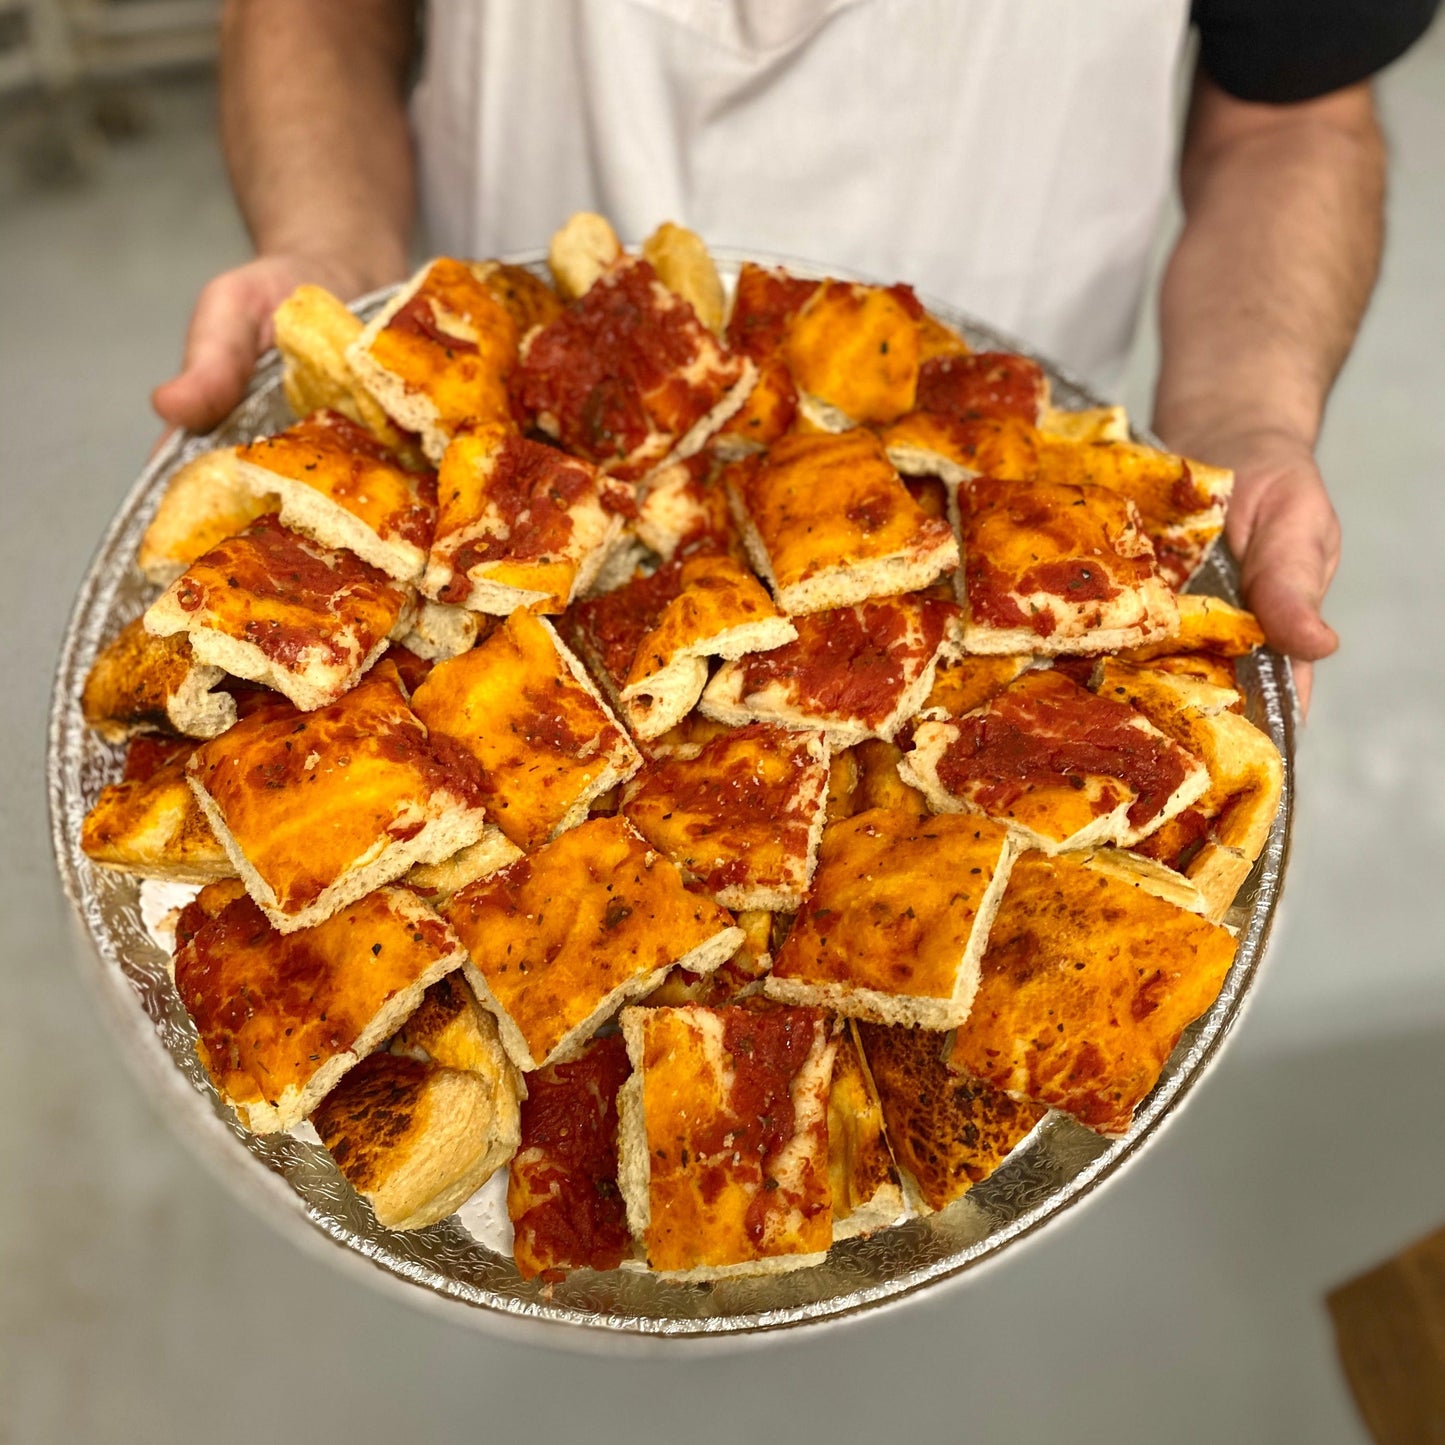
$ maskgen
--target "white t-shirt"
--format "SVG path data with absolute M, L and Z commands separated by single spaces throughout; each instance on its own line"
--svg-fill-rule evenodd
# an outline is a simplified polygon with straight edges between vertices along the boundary
M 412 103 L 428 241 L 439 252 L 485 257 L 539 247 L 573 210 L 604 212 L 626 242 L 639 240 L 666 218 L 692 226 L 712 244 L 805 258 L 915 285 L 923 296 L 947 300 L 1105 386 L 1129 349 L 1160 209 L 1168 194 L 1174 145 L 1174 86 L 1187 30 L 1188 0 L 430 0 L 425 65 Z

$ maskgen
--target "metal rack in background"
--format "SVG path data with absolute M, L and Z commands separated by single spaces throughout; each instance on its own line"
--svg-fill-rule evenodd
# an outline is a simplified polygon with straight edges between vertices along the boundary
M 39 127 L 27 148 L 30 170 L 43 181 L 83 174 L 94 161 L 96 128 L 138 129 L 135 108 L 124 101 L 126 86 L 145 77 L 170 70 L 210 65 L 216 58 L 220 0 L 0 0 L 0 99 L 28 103 L 39 111 Z

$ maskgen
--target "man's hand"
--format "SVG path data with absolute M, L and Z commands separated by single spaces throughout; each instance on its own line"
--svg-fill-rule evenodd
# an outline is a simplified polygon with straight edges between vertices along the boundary
M 1376 276 L 1381 248 L 1385 156 L 1369 86 L 1363 84 L 1294 105 L 1264 105 L 1237 101 L 1202 74 L 1197 78 L 1181 165 L 1185 223 L 1161 290 L 1162 363 L 1155 404 L 1155 428 L 1172 448 L 1237 473 L 1225 534 L 1240 563 L 1245 602 L 1257 613 L 1272 646 L 1292 658 L 1302 706 L 1308 702 L 1311 664 L 1335 651 L 1339 641 L 1319 610 L 1339 559 L 1340 529 L 1313 455 L 1326 398 L 1353 339 Z
M 242 399 L 256 359 L 272 344 L 272 316 L 278 305 L 304 281 L 321 285 L 348 300 L 355 289 L 339 268 L 298 256 L 262 256 L 214 278 L 200 293 L 190 321 L 181 371 L 152 392 L 152 406 L 166 423 L 198 432 L 211 429 Z
M 1222 445 L 1236 470 L 1236 488 L 1228 513 L 1226 537 L 1240 565 L 1242 590 L 1274 647 L 1291 658 L 1302 710 L 1308 708 L 1314 662 L 1332 654 L 1340 643 L 1337 635 L 1321 616 L 1321 604 L 1339 563 L 1342 530 L 1310 448 L 1282 433 L 1262 433 Z

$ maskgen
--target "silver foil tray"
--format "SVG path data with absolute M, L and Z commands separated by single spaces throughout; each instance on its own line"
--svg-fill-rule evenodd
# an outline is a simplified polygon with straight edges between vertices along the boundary
M 273 351 L 260 361 L 248 397 L 212 435 L 174 437 L 154 456 L 114 517 L 82 582 L 65 637 L 53 690 L 49 738 L 48 785 L 55 862 L 91 946 L 82 949 L 91 986 L 102 1000 L 128 1059 L 175 1128 L 239 1196 L 294 1240 L 461 1322 L 576 1349 L 739 1345 L 746 1334 L 819 1325 L 880 1308 L 976 1270 L 1097 1194 L 1167 1123 L 1220 1052 L 1259 970 L 1281 889 L 1290 837 L 1296 703 L 1287 663 L 1266 650 L 1240 664 L 1250 719 L 1269 732 L 1286 760 L 1283 802 L 1262 855 L 1226 920 L 1238 930 L 1238 953 L 1216 1003 L 1185 1033 L 1125 1139 L 1107 1141 L 1062 1115 L 1051 1114 L 994 1175 L 944 1212 L 835 1246 L 819 1267 L 759 1278 L 683 1285 L 641 1271 L 577 1272 L 556 1285 L 521 1281 L 511 1260 L 483 1248 L 452 1219 L 413 1234 L 385 1231 L 320 1148 L 286 1136 L 253 1137 L 221 1105 L 194 1055 L 195 1032 L 169 978 L 166 959 L 141 922 L 136 881 L 91 866 L 78 847 L 82 820 L 102 786 L 120 776 L 123 750 L 101 742 L 83 723 L 78 700 L 95 654 L 155 595 L 134 564 L 138 544 L 172 472 L 202 452 L 279 430 L 292 420 L 281 391 L 279 358 Z M 1239 603 L 1237 569 L 1221 546 L 1191 587 Z M 941 304 L 926 303 L 978 348 L 1027 350 Z M 1101 406 L 1100 399 L 1045 360 L 1057 406 Z M 785 258 L 780 263 L 803 275 L 844 274 Z M 718 256 L 725 280 L 734 280 L 742 255 Z M 390 292 L 365 297 L 355 308 L 367 317 Z M 516 258 L 542 271 L 538 254 Z

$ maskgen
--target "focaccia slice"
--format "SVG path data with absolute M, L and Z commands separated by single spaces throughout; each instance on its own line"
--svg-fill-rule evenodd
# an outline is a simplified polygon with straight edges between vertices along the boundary
M 138 549 L 137 564 L 147 580 L 161 587 L 170 586 L 188 566 L 226 539 L 241 532 L 256 519 L 277 509 L 280 500 L 274 496 L 259 497 L 238 479 L 235 469 L 235 448 L 221 448 L 196 457 L 173 473 Z
M 952 602 L 914 594 L 793 618 L 798 635 L 794 642 L 724 664 L 705 689 L 698 707 L 706 717 L 735 727 L 759 720 L 796 728 L 824 730 L 832 747 L 845 748 L 872 736 L 890 740 L 905 721 L 917 712 L 932 685 L 936 664 L 946 648 L 958 613 Z
M 511 420 L 508 380 L 516 363 L 520 333 L 511 312 L 487 284 L 487 265 L 440 257 L 423 266 L 374 316 L 344 354 L 354 373 L 401 429 L 419 434 L 423 452 L 436 466 L 450 441 L 464 427 Z
M 486 821 L 475 766 L 464 752 L 439 746 L 409 707 L 394 663 L 385 659 L 355 689 L 328 707 L 303 715 L 278 702 L 260 708 L 223 735 L 199 747 L 188 764 L 188 778 L 208 819 L 252 896 L 278 930 L 288 933 L 321 922 L 346 904 L 398 878 L 417 862 L 436 863 L 481 838 Z
M 98 655 L 87 676 L 82 695 L 82 712 L 87 724 L 108 742 L 119 743 L 141 732 L 169 729 L 188 737 L 210 738 L 223 732 L 237 720 L 235 701 L 228 693 L 212 691 L 225 675 L 221 668 L 197 661 L 187 636 L 154 637 L 146 631 L 142 617 L 132 620 Z
M 713 439 L 712 450 L 730 461 L 772 445 L 790 429 L 797 414 L 798 396 L 783 350 L 789 321 L 818 287 L 818 281 L 793 276 L 781 268 L 768 268 L 746 261 L 740 269 L 725 334 L 729 346 L 737 353 L 749 357 L 757 367 L 758 380 L 742 408 L 726 422 Z
M 519 435 L 509 423 L 479 427 L 457 438 L 444 454 L 438 479 L 439 514 L 423 585 L 426 594 L 442 602 L 504 616 L 520 605 L 545 613 L 561 613 L 573 599 L 590 588 L 623 528 L 624 515 L 633 511 L 632 490 L 601 476 L 591 464 Z
M 813 423 L 833 432 L 854 426 L 887 423 L 914 409 L 920 364 L 919 324 L 925 312 L 909 286 L 878 287 L 838 280 L 821 282 L 788 322 L 783 352 L 800 396 L 800 411 Z
M 278 691 L 306 712 L 334 703 L 375 663 L 391 638 L 407 632 L 415 609 L 410 592 L 348 551 L 326 547 L 282 526 L 275 514 L 267 514 L 193 563 L 144 614 L 145 629 L 158 638 L 186 633 L 196 659 Z
M 952 417 L 960 421 L 1014 417 L 1036 426 L 1049 401 L 1049 383 L 1043 368 L 1030 358 L 1007 352 L 978 352 L 934 358 L 920 366 L 915 405 L 917 411 Z
M 83 822 L 80 841 L 82 850 L 97 866 L 132 875 L 183 883 L 203 883 L 236 875 L 236 870 L 215 835 L 186 780 L 186 766 L 194 744 L 177 740 L 137 737 L 129 745 L 122 781 L 104 787 Z
M 955 493 L 963 555 L 960 600 L 964 606 L 964 650 L 975 654 L 1095 654 L 1171 636 L 1178 628 L 1178 608 L 1172 591 L 1160 571 L 1129 500 L 1095 486 L 1002 482 L 987 477 L 960 484 Z
M 527 1078 L 527 1096 L 521 1107 L 520 1144 L 510 1167 L 506 1205 L 514 1229 L 514 1257 L 520 1277 L 553 1280 L 574 1269 L 615 1270 L 633 1251 L 618 1175 L 618 1094 L 632 1070 L 621 1034 L 593 1039 L 575 1059 L 535 1071 Z
M 797 616 L 922 589 L 958 562 L 958 543 L 944 520 L 927 516 L 908 492 L 873 434 L 859 430 L 837 435 L 818 434 L 785 436 L 765 454 L 735 463 L 726 474 L 729 501 L 753 565 L 770 584 L 781 610 Z
M 798 907 L 812 877 L 824 821 L 828 778 L 828 748 L 822 733 L 803 733 L 757 724 L 694 747 L 676 749 L 652 761 L 623 789 L 622 810 L 644 837 L 680 867 L 685 875 L 718 903 L 728 908 L 792 911 Z
M 794 622 L 782 615 L 765 589 L 744 566 L 727 554 L 699 554 L 673 560 L 649 575 L 639 573 L 623 586 L 580 604 L 574 622 L 579 647 L 616 701 L 633 734 L 644 741 L 660 737 L 692 711 L 707 681 L 709 657 L 732 659 L 776 648 L 797 638 Z
M 1014 1100 L 996 1088 L 949 1069 L 945 1061 L 947 1035 L 913 1027 L 860 1023 L 855 1026 L 869 1073 L 877 1093 L 890 1147 L 904 1180 L 909 1205 L 924 1214 L 942 1210 L 990 1176 L 1048 1113 L 1043 1106 Z
M 743 939 L 728 913 L 706 899 L 686 891 L 676 866 L 652 850 L 624 817 L 601 817 L 582 824 L 492 877 L 467 886 L 442 904 L 442 911 L 468 948 L 467 976 L 485 1006 L 497 1016 L 508 1055 L 525 1072 L 574 1057 L 589 1037 L 627 1001 L 650 992 L 673 964 L 705 973 L 729 957 Z
M 860 1049 L 856 1022 L 850 1020 L 848 1028 L 839 1035 L 829 1094 L 828 1117 L 829 1170 L 833 1213 L 833 1237 L 835 1241 L 871 1234 L 898 1221 L 905 1212 L 905 1202 L 885 1132 L 883 1111 Z
M 1120 653 L 1121 659 L 1134 664 L 1152 662 L 1161 657 L 1180 653 L 1203 652 L 1226 658 L 1236 658 L 1249 655 L 1266 643 L 1264 631 L 1253 614 L 1216 597 L 1194 594 L 1183 594 L 1178 597 L 1179 630 L 1171 637 L 1125 650 Z
M 1227 930 L 1152 894 L 1148 888 L 1069 856 L 1050 857 L 1032 851 L 1018 859 L 994 922 L 973 1008 L 956 1034 L 949 1063 L 1018 1099 L 1064 1110 L 1100 1134 L 1125 1134 L 1137 1108 L 1154 1085 L 1185 1027 L 1205 1012 L 1218 995 L 1234 956 L 1236 942 Z
M 432 985 L 386 1051 L 374 1052 L 349 1071 L 313 1112 L 312 1123 L 345 1178 L 371 1205 L 378 1221 L 386 1229 L 407 1230 L 423 1228 L 453 1213 L 512 1156 L 518 1146 L 521 1078 L 501 1047 L 495 1020 L 479 1006 L 459 972 L 451 973 Z
M 1095 684 L 1100 695 L 1133 706 L 1164 733 L 1201 760 L 1209 774 L 1209 787 L 1193 804 L 1138 845 L 1145 854 L 1176 869 L 1194 882 L 1205 894 L 1209 917 L 1221 918 L 1267 841 L 1283 789 L 1283 760 L 1270 737 L 1230 708 L 1236 694 L 1194 679 L 1126 664 L 1108 657 L 1101 662 Z
M 647 259 L 620 256 L 556 320 L 525 338 L 514 388 L 515 400 L 543 433 L 617 477 L 637 479 L 664 462 L 693 454 L 744 401 L 756 375 L 752 362 L 727 350 L 699 319 L 689 304 L 664 285 Z
M 391 421 L 378 401 L 361 385 L 346 357 L 347 350 L 361 335 L 364 323 L 342 301 L 322 287 L 303 283 L 282 302 L 273 315 L 274 340 L 283 360 L 282 389 L 297 419 L 325 410 L 338 412 L 365 429 L 395 454 L 403 455 L 414 449 L 410 441 Z
M 352 902 L 321 924 L 286 934 L 274 930 L 237 881 L 211 884 L 180 914 L 174 970 L 177 992 L 198 1029 L 197 1053 L 219 1093 L 253 1133 L 287 1130 L 306 1118 L 349 1068 L 381 1045 L 417 1007 L 427 987 L 462 964 L 464 953 L 450 929 L 408 889 L 382 888 Z
M 777 1272 L 819 1263 L 833 1242 L 827 1119 L 829 1088 L 836 1045 L 829 1022 L 820 1011 L 805 1009 L 756 1010 L 742 1006 L 717 1009 L 691 1007 L 623 1010 L 622 1026 L 634 1072 L 620 1095 L 621 1183 L 633 1236 L 642 1246 L 652 1270 L 688 1280 Z
M 918 1023 L 937 1030 L 952 1027 L 967 1015 L 978 980 L 979 963 L 1017 848 L 1007 828 L 988 820 L 950 815 L 919 819 L 903 812 L 879 809 L 856 815 L 826 830 L 812 886 L 763 986 L 767 995 L 783 1002 L 827 1007 L 846 1016 L 886 1023 Z
M 642 759 L 576 659 L 546 622 L 520 607 L 476 649 L 436 665 L 415 691 L 411 706 L 433 735 L 473 759 L 479 773 L 479 797 L 507 838 L 527 851 L 583 821 L 593 800 L 633 775 Z
M 281 523 L 331 548 L 345 548 L 400 582 L 418 582 L 425 565 L 436 517 L 434 481 L 402 468 L 378 438 L 338 411 L 316 411 L 286 430 L 238 447 L 234 466 L 238 480 L 259 497 L 277 496 Z
M 932 686 L 919 711 L 927 717 L 959 717 L 971 712 L 1000 694 L 1010 684 L 1034 665 L 1032 654 L 1018 655 L 965 655 L 941 657 L 935 671 Z
M 985 705 L 959 719 L 920 722 L 913 732 L 913 749 L 899 766 L 905 781 L 923 790 L 935 812 L 967 812 L 998 820 L 1016 833 L 1024 844 L 1051 853 L 1110 842 L 1131 846 L 1196 801 L 1210 785 L 1202 763 L 1125 704 L 1092 694 L 1055 670 L 1028 671 Z

